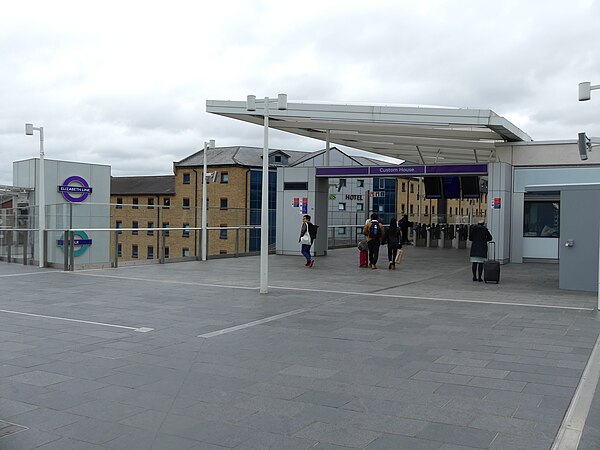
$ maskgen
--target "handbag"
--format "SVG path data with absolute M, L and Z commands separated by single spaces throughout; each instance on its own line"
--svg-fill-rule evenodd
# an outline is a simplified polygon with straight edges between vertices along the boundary
M 399 249 L 397 252 L 396 258 L 395 259 L 395 263 L 399 264 L 402 260 L 403 259 L 404 251 L 403 249 Z
M 305 233 L 301 238 L 300 240 L 301 244 L 306 245 L 311 245 L 311 240 L 309 235 L 307 234 L 309 233 Z
M 360 240 L 358 243 L 357 247 L 360 251 L 364 251 L 368 249 L 367 241 L 365 240 Z

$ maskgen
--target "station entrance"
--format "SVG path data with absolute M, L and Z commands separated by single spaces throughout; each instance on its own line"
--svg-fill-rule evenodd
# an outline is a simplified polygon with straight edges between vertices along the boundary
M 297 234 L 302 215 L 309 214 L 320 227 L 323 238 L 316 240 L 314 250 L 318 256 L 327 254 L 328 245 L 341 241 L 342 246 L 354 245 L 361 237 L 363 226 L 372 213 L 376 213 L 384 225 L 404 217 L 409 223 L 409 239 L 412 244 L 421 247 L 466 248 L 469 226 L 480 218 L 485 219 L 485 209 L 480 207 L 487 202 L 488 164 L 451 164 L 434 166 L 420 165 L 350 166 L 340 167 L 295 167 L 278 169 L 277 254 L 297 254 Z M 409 195 L 415 183 L 420 190 L 412 195 L 419 202 L 415 209 L 408 210 L 402 196 Z M 336 214 L 338 209 L 349 210 L 350 214 Z M 471 207 L 465 208 L 461 206 L 463 201 Z

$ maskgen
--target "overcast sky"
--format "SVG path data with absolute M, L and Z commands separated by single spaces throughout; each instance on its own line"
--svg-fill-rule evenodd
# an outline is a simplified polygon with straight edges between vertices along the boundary
M 579 131 L 600 137 L 600 91 L 593 92 L 591 102 L 577 102 L 577 84 L 585 80 L 600 85 L 600 2 L 578 0 L 524 1 L 491 0 L 455 1 L 398 0 L 394 1 L 245 1 L 222 0 L 211 2 L 187 1 L 36 1 L 3 3 L 0 20 L 0 184 L 12 184 L 12 162 L 39 156 L 39 138 L 24 135 L 25 122 L 44 127 L 46 158 L 97 163 L 111 165 L 113 176 L 171 174 L 173 163 L 199 150 L 206 139 L 216 139 L 217 146 L 241 145 L 262 147 L 262 127 L 206 113 L 205 100 L 244 100 L 247 94 L 275 97 L 279 93 L 287 93 L 289 101 L 312 101 L 431 105 L 491 109 L 512 122 L 536 140 L 575 139 Z M 325 147 L 322 142 L 273 131 L 270 137 L 270 147 L 295 150 L 316 150 Z

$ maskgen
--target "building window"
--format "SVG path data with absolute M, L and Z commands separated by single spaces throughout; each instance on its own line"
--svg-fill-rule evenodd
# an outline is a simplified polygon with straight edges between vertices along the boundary
M 134 245 L 136 244 L 132 245 L 132 258 L 138 258 L 138 245 Z
M 168 231 L 169 226 L 169 222 L 163 222 L 162 227 L 164 232 L 164 236 L 169 236 L 169 229 Z
M 184 230 L 183 231 L 183 237 L 188 237 L 190 236 L 190 232 L 189 230 L 190 226 L 189 223 L 184 223 L 183 226 Z
M 137 198 L 133 198 L 132 201 L 133 205 L 132 208 L 134 209 L 138 209 L 139 207 L 139 199 Z
M 132 224 L 132 228 L 136 228 L 140 227 L 138 225 L 138 221 L 133 221 Z M 136 230 L 132 230 L 132 235 L 138 235 L 138 231 Z
M 425 205 L 424 215 L 427 216 L 429 211 L 428 205 Z
M 434 215 L 435 215 L 435 206 L 432 206 L 431 209 L 431 214 Z
M 169 247 L 165 247 L 164 250 L 164 258 L 167 259 L 170 257 L 170 252 Z
M 154 198 L 148 198 L 147 201 L 148 209 L 153 209 L 154 207 Z
M 556 238 L 560 237 L 559 230 L 560 206 L 558 201 L 531 201 L 525 200 L 524 205 L 523 237 L 549 237 Z
M 410 183 L 410 193 L 414 193 L 414 184 Z
M 220 209 L 223 210 L 227 210 L 228 208 L 228 199 L 226 198 L 221 198 L 220 201 Z
M 409 204 L 409 214 L 412 215 L 413 215 L 414 211 L 412 203 L 410 206 Z
M 115 228 L 119 229 L 122 228 L 122 221 L 118 220 L 116 222 Z M 122 234 L 122 231 L 117 231 L 118 234 Z
M 164 198 L 163 201 L 163 209 L 169 209 L 170 207 L 170 198 Z
M 379 183 L 378 182 L 379 186 L 379 189 L 384 190 L 385 188 L 385 180 L 384 178 L 380 178 L 378 179 Z
M 149 221 L 147 225 L 147 228 L 154 228 L 154 222 L 150 221 Z M 146 231 L 148 236 L 152 236 L 154 235 L 154 231 L 150 229 Z
M 227 231 L 229 231 L 225 228 L 221 228 L 223 229 L 220 229 L 220 239 L 227 239 Z M 227 224 L 221 224 L 220 227 L 227 227 Z
M 401 192 L 406 192 L 406 183 L 404 182 L 402 182 L 401 187 Z
M 153 259 L 154 257 L 154 251 L 153 246 L 147 246 L 147 259 Z
M 338 210 L 342 211 L 345 210 L 346 210 L 346 203 L 342 202 L 341 201 L 338 205 Z
M 183 173 L 183 184 L 190 184 L 191 176 L 190 178 L 190 173 Z
M 277 163 L 281 163 L 282 159 L 281 155 L 275 155 L 274 157 L 274 161 Z
M 223 255 L 227 254 L 227 250 L 221 250 L 220 249 L 219 254 Z
M 455 207 L 455 215 L 459 214 L 458 213 L 458 207 Z
M 346 227 L 338 227 L 338 235 L 346 235 Z
M 124 200 L 120 197 L 118 197 L 117 200 L 116 208 L 118 209 L 122 209 L 123 201 Z
M 227 184 L 228 182 L 228 173 L 226 172 L 222 172 L 220 176 L 220 182 L 223 184 Z
M 117 257 L 122 257 L 122 245 L 123 244 L 119 243 L 117 245 Z
M 183 249 L 182 247 L 182 257 L 189 257 L 190 255 L 190 253 L 189 248 L 184 247 Z
M 356 210 L 359 211 L 364 211 L 364 204 L 362 203 L 357 203 L 356 206 Z
M 404 214 L 406 210 L 405 205 L 406 204 L 402 204 L 401 206 L 401 210 L 402 214 Z
M 364 180 L 362 179 L 358 179 L 357 182 L 357 187 L 364 187 Z
M 183 209 L 190 209 L 190 199 L 188 198 L 183 198 Z

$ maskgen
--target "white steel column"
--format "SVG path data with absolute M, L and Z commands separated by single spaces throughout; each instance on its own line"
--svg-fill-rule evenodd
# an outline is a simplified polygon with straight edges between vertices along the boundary
M 208 148 L 215 148 L 215 140 L 211 140 L 208 142 L 204 142 L 203 159 L 202 188 L 202 219 L 201 224 L 202 228 L 201 239 L 201 243 L 202 261 L 207 261 L 207 152 Z
M 269 179 L 268 148 L 269 113 L 269 98 L 265 96 L 264 103 L 264 139 L 263 154 L 262 177 L 262 190 L 261 213 L 261 232 L 260 283 L 260 293 L 268 293 L 268 229 L 269 225 L 268 206 L 268 183 Z

